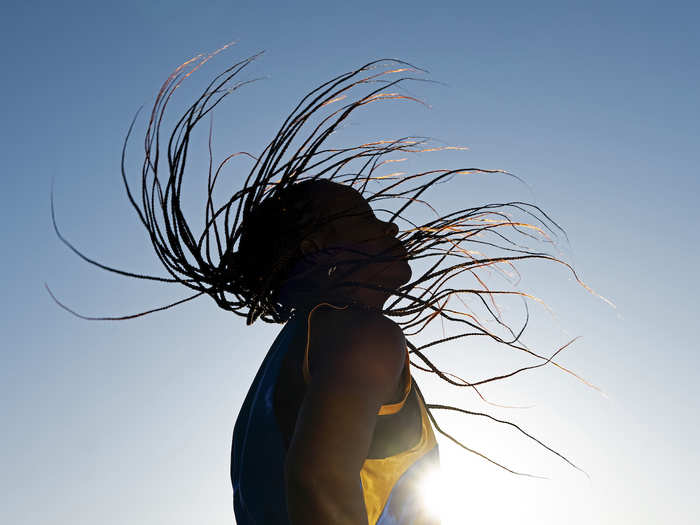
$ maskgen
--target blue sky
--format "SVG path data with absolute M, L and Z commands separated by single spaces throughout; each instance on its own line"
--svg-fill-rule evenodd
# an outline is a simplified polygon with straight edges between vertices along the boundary
M 54 179 L 59 221 L 68 237 L 88 253 L 115 266 L 146 272 L 160 272 L 148 242 L 123 193 L 118 169 L 121 144 L 132 116 L 141 104 L 148 107 L 165 76 L 186 58 L 238 41 L 198 74 L 194 86 L 235 61 L 265 49 L 249 74 L 265 79 L 233 96 L 215 116 L 217 152 L 260 151 L 301 95 L 324 80 L 376 58 L 401 58 L 426 69 L 439 84 L 415 83 L 406 89 L 430 103 L 363 115 L 343 130 L 349 140 L 378 134 L 427 135 L 470 150 L 435 158 L 437 163 L 507 169 L 527 180 L 528 188 L 507 179 L 462 181 L 435 200 L 443 208 L 485 200 L 526 199 L 544 207 L 567 231 L 566 255 L 586 282 L 617 305 L 615 310 L 575 285 L 563 269 L 529 267 L 522 286 L 544 298 L 556 312 L 555 321 L 540 309 L 529 336 L 531 343 L 554 349 L 572 335 L 583 336 L 561 361 L 604 389 L 605 397 L 551 368 L 491 388 L 487 394 L 503 403 L 536 405 L 528 410 L 498 410 L 570 456 L 590 474 L 591 481 L 499 428 L 446 418 L 468 442 L 513 465 L 548 476 L 548 481 L 515 478 L 445 444 L 442 449 L 449 507 L 469 521 L 498 524 L 517 517 L 522 523 L 692 523 L 700 510 L 693 486 L 700 463 L 695 445 L 700 441 L 696 342 L 698 238 L 697 227 L 700 43 L 696 27 L 700 9 L 692 2 L 395 2 L 367 3 L 178 1 L 128 2 L 16 2 L 3 7 L 0 36 L 3 68 L 2 186 L 0 231 L 3 239 L 2 362 L 0 373 L 2 523 L 232 523 L 228 458 L 233 421 L 257 366 L 279 327 L 247 326 L 205 300 L 127 323 L 93 323 L 77 320 L 55 306 L 42 288 L 45 281 L 71 306 L 94 315 L 130 313 L 181 297 L 179 290 L 122 279 L 86 265 L 59 243 L 50 225 L 49 190 Z M 491 356 L 472 343 L 447 355 L 446 364 L 475 378 L 494 364 Z M 437 400 L 451 399 L 475 409 L 486 409 L 463 391 L 457 396 L 426 380 L 424 390 Z M 130 149 L 131 167 L 138 165 L 139 132 Z M 193 92 L 184 88 L 178 101 L 184 104 Z

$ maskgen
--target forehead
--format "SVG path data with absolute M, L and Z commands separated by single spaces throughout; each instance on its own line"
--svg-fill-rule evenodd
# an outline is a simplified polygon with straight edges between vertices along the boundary
M 320 187 L 313 200 L 315 205 L 320 212 L 322 216 L 335 216 L 347 214 L 354 214 L 371 212 L 371 207 L 358 191 L 351 187 L 335 183 L 329 183 Z

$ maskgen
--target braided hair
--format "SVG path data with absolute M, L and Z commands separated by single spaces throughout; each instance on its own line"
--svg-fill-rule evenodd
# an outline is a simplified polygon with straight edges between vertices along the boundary
M 354 187 L 369 203 L 390 206 L 391 219 L 409 225 L 398 235 L 407 252 L 406 259 L 424 265 L 424 271 L 397 289 L 387 290 L 393 296 L 382 312 L 399 323 L 407 337 L 412 366 L 457 387 L 478 390 L 479 386 L 552 363 L 565 372 L 573 373 L 553 360 L 569 343 L 548 356 L 533 351 L 520 341 L 529 319 L 525 300 L 525 321 L 518 327 L 504 319 L 495 300 L 500 296 L 514 296 L 530 300 L 533 296 L 515 289 L 492 289 L 487 286 L 484 272 L 517 273 L 517 264 L 529 259 L 564 265 L 584 288 L 573 268 L 551 251 L 563 231 L 540 207 L 522 202 L 491 203 L 438 214 L 423 197 L 427 190 L 464 174 L 508 172 L 477 168 L 437 169 L 416 173 L 382 173 L 392 154 L 404 155 L 458 148 L 436 147 L 423 137 L 406 137 L 331 148 L 328 138 L 358 109 L 385 101 L 418 100 L 399 92 L 399 86 L 423 71 L 400 60 L 376 60 L 324 82 L 303 97 L 259 156 L 243 152 L 231 153 L 214 168 L 209 130 L 210 157 L 203 228 L 196 233 L 193 220 L 184 213 L 181 198 L 192 132 L 227 96 L 255 80 L 234 81 L 259 54 L 238 62 L 218 74 L 178 119 L 164 148 L 161 138 L 161 126 L 175 90 L 192 74 L 221 50 L 208 55 L 200 55 L 179 66 L 165 81 L 157 95 L 148 122 L 138 198 L 127 180 L 124 157 L 136 117 L 129 128 L 122 153 L 122 176 L 128 198 L 141 221 L 168 276 L 152 276 L 121 270 L 98 262 L 76 249 L 61 233 L 52 214 L 57 235 L 76 254 L 100 268 L 130 277 L 177 284 L 191 289 L 193 293 L 180 301 L 133 315 L 114 317 L 88 317 L 72 312 L 86 319 L 127 319 L 169 308 L 208 294 L 219 307 L 246 318 L 247 325 L 259 320 L 275 323 L 285 322 L 295 313 L 294 305 L 280 299 L 280 290 L 302 257 L 298 242 L 319 226 L 318 219 L 307 211 L 317 189 L 330 182 Z M 529 355 L 535 363 L 494 377 L 468 381 L 440 369 L 425 353 L 439 345 L 473 336 L 485 336 L 499 344 Z M 466 446 L 439 426 L 433 411 L 447 410 L 490 419 L 515 428 L 576 468 L 572 462 L 513 423 L 453 406 L 425 403 L 436 430 L 460 446 L 513 473 L 521 474 Z M 237 190 L 215 205 L 215 191 L 221 173 L 231 159 L 241 156 L 250 157 L 252 164 Z M 417 345 L 410 339 L 436 320 L 457 327 L 457 334 Z M 418 224 L 410 213 L 417 206 L 426 207 L 437 215 L 434 219 Z M 478 314 L 466 301 L 474 298 Z M 474 285 L 462 284 L 468 277 Z

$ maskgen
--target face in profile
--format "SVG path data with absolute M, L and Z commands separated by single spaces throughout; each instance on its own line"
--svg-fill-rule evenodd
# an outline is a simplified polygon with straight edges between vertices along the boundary
M 335 267 L 332 278 L 336 282 L 354 282 L 394 289 L 407 282 L 411 276 L 411 270 L 406 257 L 406 250 L 397 238 L 398 226 L 394 223 L 383 221 L 377 218 L 367 201 L 354 189 L 348 186 L 334 183 L 326 183 L 318 188 L 310 204 L 319 217 L 318 221 L 319 227 L 301 242 L 301 249 L 305 256 L 324 253 Z

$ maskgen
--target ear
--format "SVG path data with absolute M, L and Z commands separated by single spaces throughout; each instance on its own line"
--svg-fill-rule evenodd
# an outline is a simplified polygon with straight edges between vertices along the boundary
M 309 236 L 300 242 L 300 250 L 304 256 L 320 251 L 320 247 L 316 240 L 313 236 Z

